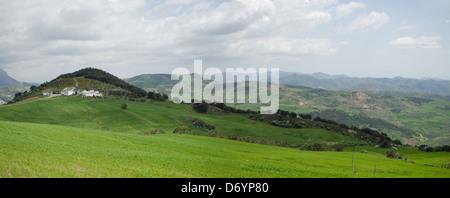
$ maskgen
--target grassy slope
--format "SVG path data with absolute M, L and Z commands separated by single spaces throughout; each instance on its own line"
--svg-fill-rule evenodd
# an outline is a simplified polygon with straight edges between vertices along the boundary
M 246 143 L 217 138 L 173 134 L 155 135 L 141 135 L 125 133 L 118 133 L 52 125 L 0 121 L 0 177 L 351 177 L 352 168 L 351 163 L 352 152 L 310 152 L 293 149 Z M 376 177 L 450 177 L 450 170 L 408 163 L 400 160 L 394 160 L 375 154 L 355 153 L 355 163 L 356 177 L 371 178 L 376 163 Z M 449 160 L 449 154 L 444 152 L 445 159 Z
M 284 140 L 294 146 L 310 142 L 332 143 L 335 142 L 350 142 L 350 137 L 342 135 L 322 129 L 291 129 L 278 127 L 265 123 L 252 120 L 243 115 L 233 114 L 217 114 L 213 115 L 196 113 L 187 105 L 178 105 L 170 102 L 152 103 L 128 102 L 128 110 L 122 110 L 120 107 L 123 101 L 119 100 L 105 100 L 88 98 L 72 97 L 62 97 L 58 98 L 52 98 L 38 99 L 0 107 L 0 120 L 37 123 L 62 125 L 90 129 L 141 134 L 159 128 L 171 133 L 176 127 L 185 126 L 190 130 L 203 134 L 208 132 L 194 127 L 191 123 L 186 121 L 186 116 L 200 118 L 206 122 L 215 125 L 217 131 L 225 135 L 236 133 L 242 137 L 247 136 L 277 140 Z

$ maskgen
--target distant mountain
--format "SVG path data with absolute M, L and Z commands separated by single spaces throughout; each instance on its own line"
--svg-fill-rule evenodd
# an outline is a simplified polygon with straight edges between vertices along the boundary
M 0 88 L 5 87 L 12 85 L 13 85 L 19 82 L 19 81 L 16 80 L 10 77 L 4 70 L 0 69 Z
M 13 99 L 16 93 L 28 91 L 30 91 L 30 88 L 32 85 L 37 86 L 40 84 L 32 83 L 20 82 L 6 87 L 0 88 L 0 99 L 7 102 Z
M 178 81 L 173 80 L 172 82 L 171 78 L 171 74 L 141 74 L 143 75 L 136 76 L 128 79 L 124 79 L 124 81 L 135 86 L 143 89 L 147 91 L 154 91 L 164 93 L 171 93 L 169 92 L 172 88 Z
M 398 77 L 394 78 L 368 78 L 348 77 L 344 75 L 330 75 L 321 73 L 309 74 L 292 73 L 292 74 L 284 77 L 280 77 L 280 83 L 297 86 L 304 86 L 314 88 L 320 88 L 337 91 L 338 90 L 365 91 L 374 92 L 382 92 L 390 91 L 401 92 L 414 92 L 422 93 L 422 92 L 435 94 L 450 95 L 450 81 L 446 80 L 441 80 L 426 78 L 428 79 L 414 79 Z

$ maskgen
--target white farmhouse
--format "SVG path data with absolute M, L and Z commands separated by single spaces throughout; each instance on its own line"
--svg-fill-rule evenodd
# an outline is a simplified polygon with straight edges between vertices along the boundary
M 44 97 L 48 97 L 52 95 L 52 94 L 51 90 L 48 89 L 43 91 L 43 95 Z
M 88 91 L 85 90 L 80 93 L 82 96 L 83 97 L 103 97 L 103 95 L 97 91 L 92 90 Z
M 62 95 L 67 96 L 73 95 L 77 93 L 77 91 L 75 87 L 68 87 L 64 89 L 61 91 L 61 93 Z

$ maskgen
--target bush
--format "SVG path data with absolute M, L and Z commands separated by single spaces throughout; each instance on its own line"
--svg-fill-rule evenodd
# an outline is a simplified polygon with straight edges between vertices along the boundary
M 400 154 L 395 150 L 389 150 L 386 152 L 386 156 L 389 158 L 397 159 L 401 159 L 402 158 L 401 154 Z
M 399 140 L 397 139 L 392 142 L 397 145 L 402 145 L 402 142 Z
M 195 103 L 192 105 L 192 109 L 197 112 L 200 113 L 206 113 L 208 110 L 209 106 L 210 105 L 204 102 L 200 103 Z
M 282 147 L 289 147 L 289 143 L 288 142 L 283 140 L 279 140 L 277 144 L 277 146 Z
M 165 132 L 161 129 L 153 129 L 155 130 L 151 131 L 151 134 L 165 134 Z
M 121 106 L 122 109 L 127 110 L 127 104 L 126 103 L 122 103 Z
M 173 133 L 178 134 L 187 134 L 188 133 L 186 128 L 182 127 L 178 127 L 174 129 Z
M 315 143 L 311 144 L 307 144 L 303 145 L 300 149 L 302 150 L 313 151 L 324 151 L 325 149 L 323 145 L 318 143 Z
M 207 130 L 213 130 L 217 128 L 214 125 L 210 124 L 207 123 L 202 120 L 197 118 L 193 118 L 190 117 L 186 119 L 192 123 L 192 124 L 198 128 L 204 129 Z
M 232 134 L 227 137 L 227 138 L 231 140 L 239 140 L 240 138 L 239 134 Z
M 211 137 L 223 138 L 224 137 L 223 134 L 220 133 L 216 131 L 212 130 L 213 131 L 209 131 L 208 136 Z
M 239 141 L 246 142 L 250 143 L 251 142 L 251 138 L 247 136 L 245 137 L 243 137 L 239 139 Z
M 155 129 L 150 132 L 145 132 L 144 135 L 155 134 L 165 134 L 165 130 L 164 132 L 162 129 Z
M 339 152 L 344 151 L 345 147 L 343 144 L 338 143 L 333 145 L 333 149 L 334 151 L 338 151 Z

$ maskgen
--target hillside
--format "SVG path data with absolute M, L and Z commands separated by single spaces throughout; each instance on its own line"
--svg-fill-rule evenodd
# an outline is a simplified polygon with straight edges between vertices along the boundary
M 142 135 L 106 132 L 102 130 L 93 130 L 52 125 L 11 122 L 0 121 L 0 177 L 9 177 L 70 178 L 74 177 L 135 178 L 174 178 L 178 177 L 197 178 L 326 178 L 352 178 L 352 152 L 316 152 L 246 143 L 218 138 L 174 134 Z M 434 161 L 448 161 L 450 157 L 447 153 L 438 153 L 425 157 L 421 156 L 423 152 L 410 149 L 404 152 L 406 156 L 421 163 L 414 164 L 400 160 L 391 159 L 375 153 L 361 152 L 354 153 L 355 177 L 362 178 L 374 178 L 374 164 L 376 164 L 376 178 L 450 178 L 450 172 L 446 169 L 426 166 L 422 163 L 441 165 Z
M 44 92 L 59 93 L 65 88 L 70 87 L 75 87 L 78 91 L 87 90 L 96 90 L 106 96 L 113 96 L 135 98 L 147 98 L 147 91 L 129 84 L 113 75 L 101 70 L 93 68 L 86 68 L 81 70 L 71 73 L 61 75 L 49 82 L 45 82 L 38 86 L 28 91 L 16 93 L 14 98 L 8 103 L 13 103 L 23 101 L 32 98 L 42 98 Z
M 0 107 L 0 120 L 20 122 L 27 122 L 58 125 L 116 132 L 124 132 L 134 134 L 142 134 L 149 133 L 155 129 L 161 129 L 168 133 L 172 133 L 177 128 L 183 128 L 190 133 L 207 135 L 211 130 L 197 123 L 205 123 L 214 126 L 214 131 L 226 137 L 230 135 L 237 134 L 242 138 L 248 137 L 253 140 L 277 143 L 284 140 L 290 147 L 299 147 L 307 143 L 320 143 L 326 145 L 332 145 L 338 143 L 350 146 L 355 139 L 349 134 L 345 135 L 318 127 L 288 128 L 279 127 L 268 123 L 249 118 L 246 114 L 231 113 L 215 110 L 209 113 L 197 113 L 188 105 L 165 102 L 127 102 L 127 110 L 121 109 L 122 100 L 111 100 L 88 98 L 82 98 L 77 96 L 70 97 L 42 98 Z M 357 144 L 369 144 L 358 139 Z
M 323 89 L 312 88 L 301 86 L 280 85 L 280 109 L 305 114 L 311 114 L 315 117 L 320 117 L 333 120 L 337 122 L 361 128 L 369 127 L 385 133 L 394 139 L 400 139 L 403 143 L 413 145 L 423 144 L 438 145 L 450 144 L 450 115 L 448 109 L 450 106 L 450 100 L 449 96 L 445 96 L 425 93 L 413 93 L 393 91 L 379 91 L 371 92 L 349 91 L 330 91 Z M 163 75 L 159 74 L 149 74 L 133 78 L 128 82 L 147 90 L 156 90 L 166 93 L 170 93 L 172 85 L 177 81 L 160 80 Z M 323 74 L 315 74 L 306 78 L 325 80 L 334 80 L 349 77 L 341 76 L 335 76 Z M 252 104 L 237 104 L 236 108 L 258 111 L 260 105 Z M 284 79 L 290 76 L 289 73 L 283 72 Z M 330 82 L 330 85 L 337 86 Z
M 402 97 L 396 97 L 374 94 L 366 94 L 362 92 L 352 91 L 329 91 L 322 89 L 316 89 L 303 87 L 280 85 L 280 109 L 303 114 L 310 114 L 314 117 L 319 117 L 329 119 L 352 126 L 363 128 L 369 127 L 385 133 L 394 139 L 401 139 L 403 143 L 412 145 L 419 144 L 441 145 L 446 144 L 450 144 L 450 113 L 447 108 L 450 107 L 450 101 L 441 98 L 435 99 L 408 96 Z M 256 104 L 243 104 L 236 107 L 243 109 L 251 109 L 255 110 L 259 108 Z
M 4 100 L 5 101 L 9 101 L 13 99 L 16 93 L 21 92 L 29 91 L 32 84 L 20 82 L 21 83 L 14 84 L 6 87 L 0 88 L 0 99 Z
M 172 88 L 179 81 L 172 81 L 171 79 L 171 75 L 169 74 L 144 74 L 142 75 L 136 76 L 128 79 L 124 79 L 126 82 L 135 86 L 143 89 L 147 91 L 153 91 L 166 93 L 168 94 Z

